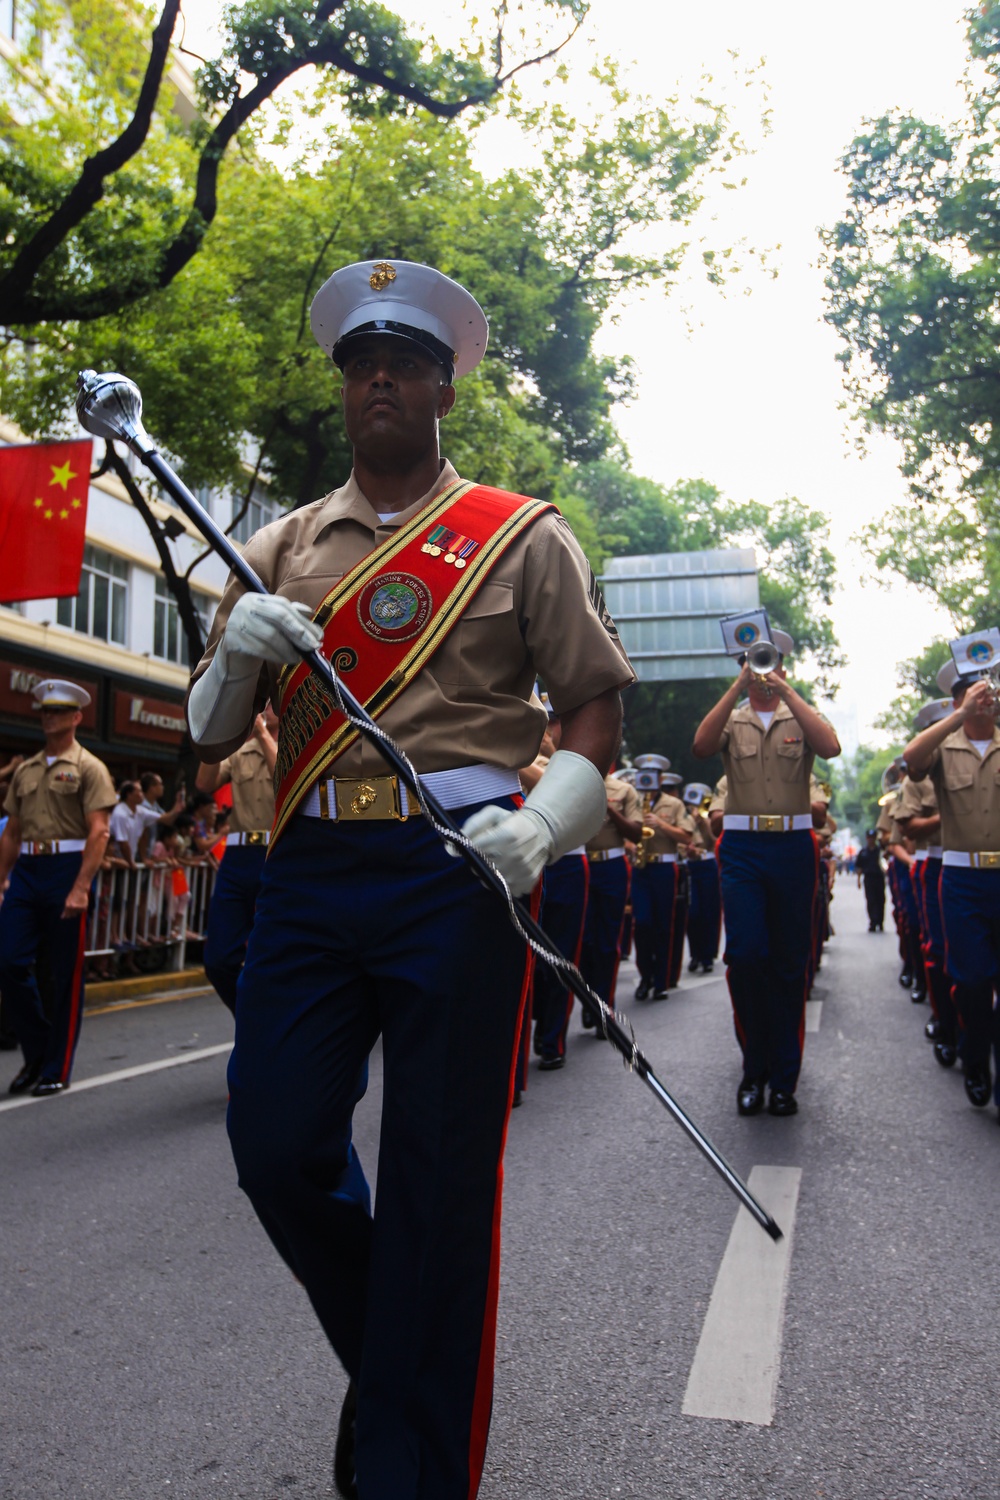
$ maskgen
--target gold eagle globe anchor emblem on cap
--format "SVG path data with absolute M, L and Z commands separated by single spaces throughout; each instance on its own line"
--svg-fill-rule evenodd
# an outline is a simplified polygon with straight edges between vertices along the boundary
M 369 279 L 371 288 L 377 292 L 381 292 L 396 279 L 397 273 L 390 263 L 382 261 L 375 263 Z

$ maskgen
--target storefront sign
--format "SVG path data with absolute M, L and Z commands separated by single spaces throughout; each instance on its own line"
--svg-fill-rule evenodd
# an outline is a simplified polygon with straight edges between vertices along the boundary
M 0 715 L 39 722 L 37 705 L 31 695 L 34 686 L 53 677 L 71 681 L 88 691 L 92 701 L 82 712 L 82 729 L 96 729 L 99 687 L 97 683 L 62 670 L 46 672 L 7 661 L 0 661 Z
M 117 737 L 175 745 L 181 744 L 186 728 L 182 705 L 178 703 L 151 697 L 144 694 L 114 690 L 114 730 Z

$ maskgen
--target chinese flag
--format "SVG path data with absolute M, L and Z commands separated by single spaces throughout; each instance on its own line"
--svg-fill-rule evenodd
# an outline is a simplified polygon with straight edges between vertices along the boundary
M 5 602 L 77 595 L 84 549 L 92 444 L 91 440 L 0 447 L 0 600 Z

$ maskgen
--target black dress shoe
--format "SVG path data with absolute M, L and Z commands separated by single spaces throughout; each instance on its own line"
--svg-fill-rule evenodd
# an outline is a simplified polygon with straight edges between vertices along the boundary
M 596 1025 L 596 1019 L 593 1013 L 584 1010 L 582 1014 L 582 1026 L 588 1030 L 593 1029 Z
M 702 973 L 707 974 L 712 973 L 714 969 L 714 962 L 711 961 L 706 963 L 702 964 Z
M 739 1115 L 746 1116 L 758 1114 L 762 1110 L 764 1103 L 764 1080 L 743 1079 L 740 1083 L 737 1096 L 737 1107 Z
M 338 1494 L 348 1500 L 357 1500 L 358 1492 L 355 1465 L 357 1399 L 356 1386 L 352 1380 L 349 1385 L 340 1414 L 334 1454 L 334 1483 Z
M 914 1003 L 925 1003 L 927 996 L 927 992 L 926 987 L 916 986 L 911 992 L 911 1001 Z
M 43 1097 L 60 1093 L 66 1091 L 69 1087 L 68 1083 L 53 1079 L 41 1078 L 30 1091 L 34 1097 Z
M 641 1001 L 646 999 L 649 995 L 652 987 L 650 981 L 643 978 L 635 989 L 635 999 Z
M 936 1060 L 943 1068 L 950 1068 L 954 1066 L 957 1056 L 957 1050 L 955 1045 L 943 1040 L 939 1039 L 935 1041 L 933 1051 Z
M 560 1069 L 565 1066 L 565 1056 L 561 1056 L 557 1054 L 547 1054 L 543 1053 L 539 1063 L 539 1071 L 552 1071 Z
M 940 1023 L 937 1018 L 933 1018 L 925 1024 L 924 1031 L 924 1035 L 927 1040 L 931 1042 L 938 1040 L 940 1033 Z
M 902 988 L 910 989 L 913 983 L 913 975 L 910 970 L 904 968 L 897 979 Z
M 982 1108 L 989 1104 L 991 1093 L 991 1080 L 988 1068 L 983 1070 L 967 1070 L 964 1079 L 966 1093 L 969 1100 L 975 1107 Z
M 32 1089 L 40 1076 L 41 1062 L 34 1062 L 25 1064 L 10 1083 L 8 1092 L 13 1095 L 23 1094 Z
M 515 1090 L 512 1099 L 512 1109 L 520 1107 L 522 1103 L 522 1094 L 520 1090 Z
M 669 997 L 669 989 L 660 989 L 653 992 L 652 998 L 655 1000 L 663 1000 Z
M 699 967 L 699 960 L 692 958 L 688 965 L 688 971 L 692 973 L 696 972 Z
M 769 1097 L 768 1108 L 770 1114 L 776 1116 L 790 1116 L 798 1113 L 798 1105 L 794 1094 L 784 1091 L 772 1090 Z

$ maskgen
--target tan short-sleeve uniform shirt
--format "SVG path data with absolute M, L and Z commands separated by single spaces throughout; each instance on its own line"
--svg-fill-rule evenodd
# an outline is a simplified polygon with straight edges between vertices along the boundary
M 641 814 L 641 803 L 637 791 L 628 783 L 608 776 L 605 780 L 608 801 L 618 814 L 627 820 L 639 822 Z M 608 813 L 599 831 L 586 843 L 587 854 L 601 852 L 615 848 L 624 848 L 623 834 Z
M 680 825 L 691 832 L 693 836 L 687 851 L 689 856 L 697 858 L 707 852 L 714 852 L 714 841 L 706 815 L 700 811 L 694 811 L 690 808 L 686 808 L 684 817 Z
M 229 826 L 231 831 L 243 833 L 269 830 L 274 822 L 275 800 L 272 774 L 269 770 L 262 748 L 256 739 L 252 738 L 222 763 L 220 770 L 229 777 L 232 789 L 233 805 Z
M 661 793 L 652 807 L 653 815 L 676 827 L 683 827 L 686 811 L 683 802 L 678 798 L 668 793 Z M 651 854 L 677 854 L 679 849 L 683 851 L 684 846 L 671 837 L 657 830 L 652 838 L 646 842 L 647 851 Z
M 742 815 L 790 815 L 811 813 L 810 780 L 815 755 L 805 740 L 802 730 L 786 704 L 780 699 L 768 730 L 749 703 L 733 711 L 724 731 L 720 747 L 727 781 L 726 813 Z
M 19 819 L 23 838 L 32 842 L 61 839 L 85 839 L 87 835 L 87 815 L 95 811 L 113 808 L 118 800 L 109 770 L 98 758 L 75 742 L 49 766 L 44 750 L 22 763 L 13 774 L 5 802 L 5 813 Z
M 934 752 L 928 774 L 936 791 L 941 815 L 941 842 L 943 849 L 965 852 L 1000 852 L 1000 729 L 995 728 L 992 739 L 983 758 L 967 737 L 963 726 L 948 736 Z
M 938 802 L 933 782 L 928 776 L 916 782 L 907 776 L 902 784 L 900 796 L 895 807 L 897 822 L 902 825 L 910 818 L 929 818 L 938 814 Z M 939 831 L 932 835 L 923 834 L 908 834 L 918 851 L 940 844 L 941 835 Z
M 724 774 L 716 784 L 709 808 L 709 815 L 716 813 L 725 813 L 726 809 L 728 793 L 728 777 Z
M 529 702 L 536 677 L 542 677 L 554 710 L 566 713 L 609 689 L 629 685 L 634 676 L 584 556 L 567 522 L 555 512 L 541 516 L 510 544 L 443 643 L 403 694 L 385 710 L 378 720 L 411 757 L 418 772 L 432 772 L 481 762 L 515 770 L 532 762 L 548 720 L 542 704 Z M 435 487 L 413 505 L 382 523 L 352 475 L 346 485 L 318 501 L 285 515 L 252 536 L 244 555 L 270 592 L 316 609 L 344 575 L 459 476 L 446 462 Z M 384 773 L 387 768 L 380 754 L 361 738 L 338 756 L 333 773 L 349 777 Z M 206 670 L 243 585 L 231 577 L 218 609 L 206 649 L 193 680 Z M 260 711 L 269 695 L 277 708 L 277 668 L 263 669 L 253 713 Z M 205 759 L 233 753 L 235 743 L 199 747 Z

